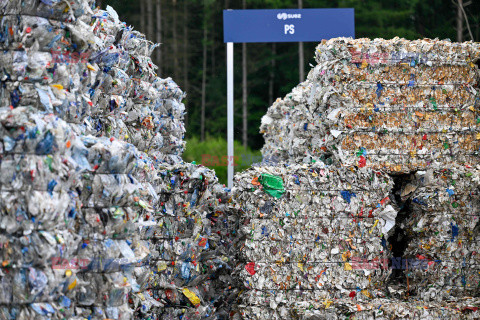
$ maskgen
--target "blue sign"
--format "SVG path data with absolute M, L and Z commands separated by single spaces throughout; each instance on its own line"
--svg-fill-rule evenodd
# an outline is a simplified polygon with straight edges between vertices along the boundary
M 224 26 L 224 42 L 244 43 L 261 42 L 315 42 L 336 37 L 354 37 L 354 8 L 345 8 L 341 9 L 334 8 L 330 9 L 282 9 L 238 10 L 223 10 Z

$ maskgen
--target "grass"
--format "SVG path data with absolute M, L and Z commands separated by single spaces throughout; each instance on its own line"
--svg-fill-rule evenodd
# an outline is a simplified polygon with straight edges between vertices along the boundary
M 198 164 L 202 164 L 211 169 L 215 170 L 220 183 L 227 184 L 227 166 L 228 162 L 227 151 L 227 142 L 225 139 L 218 137 L 208 137 L 202 142 L 198 137 L 194 137 L 187 140 L 186 149 L 183 155 L 184 161 L 190 162 L 194 162 Z M 261 155 L 260 151 L 248 148 L 245 150 L 240 142 L 234 140 L 234 156 L 235 172 L 243 171 L 248 168 L 254 163 L 261 162 Z

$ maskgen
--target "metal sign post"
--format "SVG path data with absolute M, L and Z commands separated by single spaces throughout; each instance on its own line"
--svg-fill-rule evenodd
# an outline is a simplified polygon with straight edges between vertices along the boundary
M 228 177 L 228 187 L 230 190 L 233 186 L 234 164 L 234 134 L 233 130 L 234 124 L 234 100 L 233 77 L 234 72 L 233 67 L 234 54 L 233 47 L 233 42 L 228 42 L 227 45 L 227 126 L 228 158 L 228 165 L 227 169 Z
M 233 110 L 234 93 L 233 88 L 233 43 L 286 42 L 310 42 L 337 37 L 354 37 L 354 8 L 339 9 L 280 9 L 248 10 L 223 10 L 224 26 L 224 41 L 227 45 L 227 129 L 228 151 L 228 188 L 233 188 L 234 159 Z

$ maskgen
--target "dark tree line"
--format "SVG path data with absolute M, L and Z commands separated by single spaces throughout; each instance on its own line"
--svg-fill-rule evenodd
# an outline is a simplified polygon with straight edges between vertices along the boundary
M 185 102 L 188 112 L 186 121 L 188 137 L 196 136 L 203 138 L 208 135 L 226 137 L 226 47 L 223 41 L 222 13 L 224 9 L 293 8 L 322 8 L 351 7 L 355 8 L 356 37 L 383 38 L 388 39 L 397 36 L 412 39 L 425 37 L 466 41 L 473 39 L 480 42 L 480 1 L 444 0 L 405 0 L 399 1 L 381 0 L 190 0 L 104 0 L 97 2 L 103 8 L 108 4 L 116 9 L 122 20 L 148 35 L 148 39 L 162 44 L 153 56 L 159 67 L 158 74 L 163 77 L 171 76 L 188 94 Z M 309 64 L 314 64 L 313 56 L 316 43 L 257 44 L 235 45 L 235 138 L 256 149 L 262 146 L 263 140 L 258 131 L 261 118 L 272 101 L 287 94 L 303 77 L 299 63 L 303 64 L 306 73 L 309 69 Z

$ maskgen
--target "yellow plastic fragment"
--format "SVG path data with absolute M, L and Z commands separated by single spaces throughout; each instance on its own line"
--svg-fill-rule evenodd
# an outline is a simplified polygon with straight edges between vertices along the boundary
M 68 290 L 69 290 L 73 289 L 76 285 L 77 284 L 77 280 L 75 278 L 74 281 L 68 286 Z
M 298 262 L 300 263 L 298 263 L 298 267 L 303 273 L 304 271 L 304 267 L 303 263 Z
M 364 289 L 364 290 L 361 291 L 362 294 L 369 298 L 372 298 L 372 294 L 368 291 Z
M 92 71 L 97 71 L 95 67 L 88 63 L 87 64 L 87 68 Z
M 64 88 L 63 85 L 59 84 L 52 84 L 51 87 L 61 90 L 65 89 Z
M 185 287 L 182 291 L 182 292 L 190 301 L 190 302 L 196 306 L 200 304 L 200 300 L 193 292 L 186 288 Z
M 333 301 L 331 300 L 325 299 L 325 301 L 321 304 L 324 304 L 326 309 L 330 307 L 333 303 Z
M 379 221 L 378 219 L 377 219 L 374 224 L 370 231 L 369 230 L 370 235 L 372 233 L 374 229 L 377 225 Z

